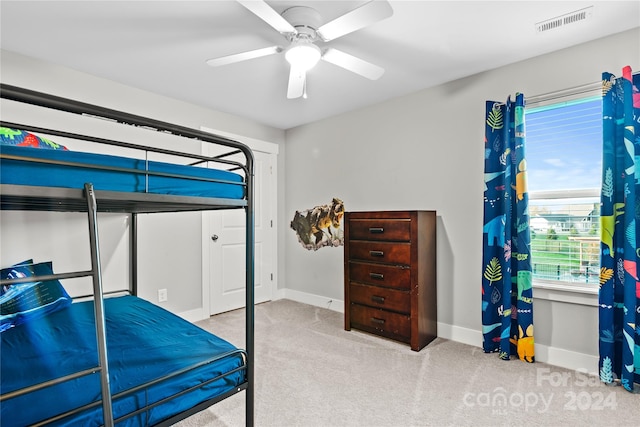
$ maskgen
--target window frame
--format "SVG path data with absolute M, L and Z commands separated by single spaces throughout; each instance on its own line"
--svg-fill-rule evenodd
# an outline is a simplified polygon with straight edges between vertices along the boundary
M 592 306 L 598 306 L 598 297 L 599 287 L 598 283 L 590 284 L 586 283 L 539 279 L 534 277 L 532 285 L 534 290 L 534 298 L 552 301 L 557 301 Z M 590 98 L 601 97 L 601 81 L 597 82 L 525 98 L 525 127 L 527 109 L 536 109 L 561 104 L 567 104 Z M 600 198 L 600 188 L 594 189 L 561 190 L 529 192 L 529 201 L 535 200 L 572 199 L 596 197 Z

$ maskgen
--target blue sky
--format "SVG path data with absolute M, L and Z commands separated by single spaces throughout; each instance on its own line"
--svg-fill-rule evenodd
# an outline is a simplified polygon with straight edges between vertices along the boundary
M 529 192 L 568 189 L 576 189 L 599 188 L 601 179 L 602 133 L 601 98 L 597 97 L 584 101 L 563 103 L 545 107 L 527 109 L 525 114 L 526 144 L 525 156 L 527 160 L 528 188 Z

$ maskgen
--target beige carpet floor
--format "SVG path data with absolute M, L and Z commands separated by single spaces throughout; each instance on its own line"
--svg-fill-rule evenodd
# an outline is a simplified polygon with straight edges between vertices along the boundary
M 260 427 L 321 427 L 358 426 L 366 427 L 447 426 L 640 426 L 640 395 L 627 392 L 621 387 L 602 385 L 595 376 L 596 366 L 584 368 L 589 373 L 571 371 L 541 363 L 528 364 L 518 360 L 502 361 L 494 354 L 486 354 L 476 347 L 438 338 L 418 353 L 411 351 L 408 346 L 361 332 L 343 330 L 343 314 L 287 300 L 280 300 L 256 306 L 255 424 Z M 179 427 L 207 426 L 214 427 L 244 426 L 245 420 L 245 394 L 242 392 L 179 423 Z M 240 310 L 214 316 L 197 324 L 240 347 L 244 347 L 244 311 Z

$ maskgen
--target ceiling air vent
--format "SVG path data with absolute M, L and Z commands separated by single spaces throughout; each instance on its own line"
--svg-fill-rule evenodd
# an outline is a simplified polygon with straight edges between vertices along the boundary
M 567 25 L 583 21 L 592 18 L 593 6 L 591 6 L 586 8 L 543 21 L 535 24 L 536 30 L 539 33 L 563 27 Z

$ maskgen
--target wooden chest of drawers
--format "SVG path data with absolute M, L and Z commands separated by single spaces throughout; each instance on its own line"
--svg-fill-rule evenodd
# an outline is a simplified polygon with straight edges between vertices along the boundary
M 344 221 L 345 233 L 344 260 L 345 294 L 345 330 L 355 328 L 409 344 L 412 350 L 419 351 L 437 336 L 436 281 L 436 211 L 381 211 L 377 212 L 346 212 Z

